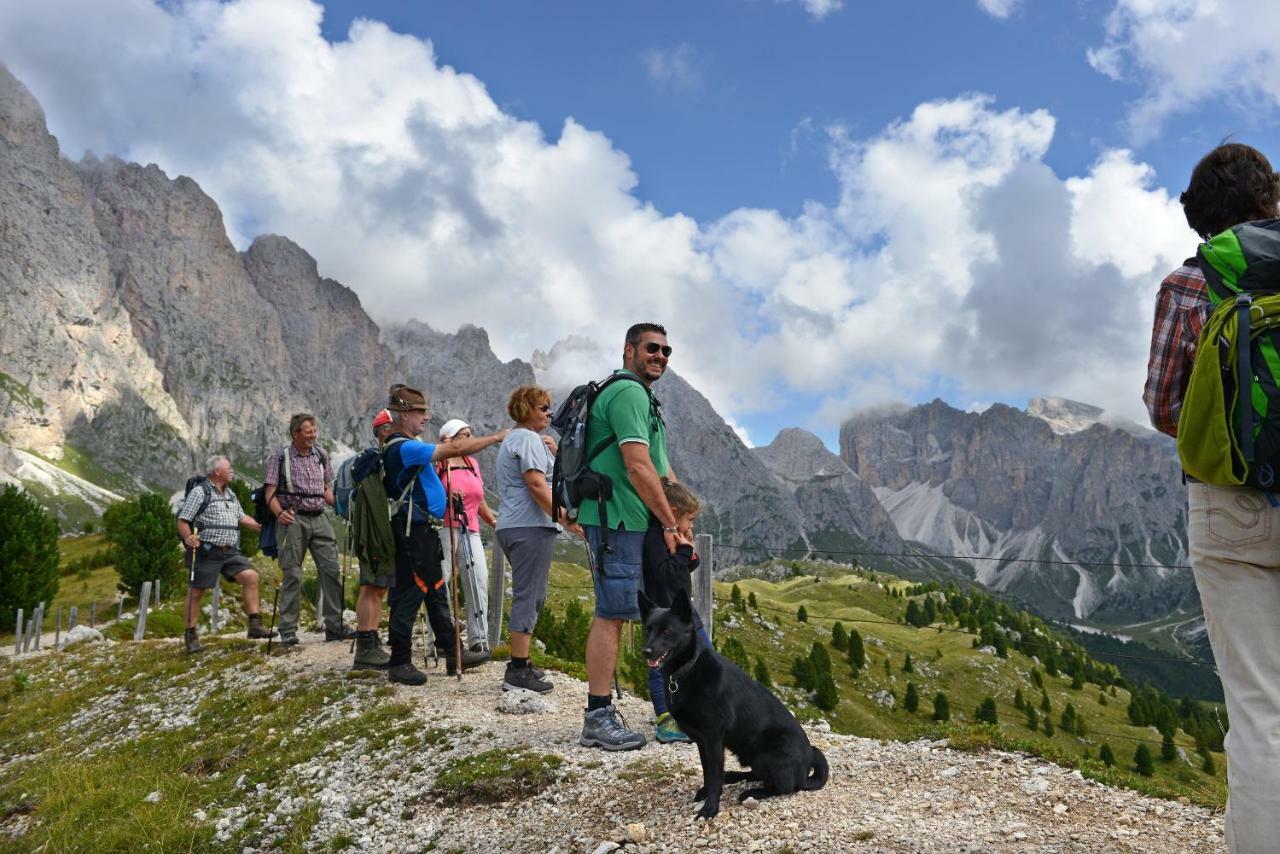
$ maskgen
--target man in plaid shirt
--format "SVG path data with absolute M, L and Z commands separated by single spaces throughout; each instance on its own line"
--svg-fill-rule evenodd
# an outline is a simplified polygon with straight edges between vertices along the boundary
M 1188 484 L 1188 550 L 1215 661 L 1223 685 L 1230 727 L 1225 740 L 1229 792 L 1225 822 L 1226 843 L 1232 852 L 1274 852 L 1280 834 L 1280 650 L 1280 501 L 1254 488 L 1221 486 L 1191 480 Z M 1170 274 L 1160 286 L 1144 398 L 1154 427 L 1174 437 L 1201 330 L 1209 313 L 1205 278 L 1192 259 Z M 1280 180 L 1263 154 L 1245 144 L 1221 144 L 1199 161 L 1180 200 L 1189 226 L 1205 240 L 1239 223 L 1276 218 L 1280 209 Z
M 280 525 L 279 561 L 282 573 L 279 610 L 281 644 L 287 648 L 298 644 L 297 629 L 300 615 L 302 564 L 309 550 L 317 569 L 326 642 L 350 639 L 354 635 L 343 623 L 344 607 L 336 538 L 332 524 L 324 513 L 325 507 L 334 505 L 334 473 L 327 454 L 316 443 L 318 429 L 316 417 L 307 412 L 293 415 L 289 427 L 291 442 L 268 459 L 264 481 L 266 502 Z
M 262 625 L 257 574 L 249 560 L 239 552 L 240 526 L 260 531 L 261 526 L 243 511 L 234 492 L 228 486 L 235 475 L 226 456 L 213 456 L 207 462 L 207 479 L 193 487 L 186 495 L 177 517 L 177 532 L 186 549 L 189 574 L 189 589 L 186 606 L 186 626 L 184 637 L 186 651 L 193 654 L 203 651 L 196 630 L 203 591 L 217 585 L 221 576 L 241 584 L 244 610 L 248 618 L 248 638 L 268 638 L 274 634 Z

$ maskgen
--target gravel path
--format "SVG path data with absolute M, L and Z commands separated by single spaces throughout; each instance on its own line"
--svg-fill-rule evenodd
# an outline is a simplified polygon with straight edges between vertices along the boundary
M 425 728 L 442 728 L 451 733 L 444 745 L 407 750 L 396 743 L 371 755 L 357 742 L 293 770 L 296 800 L 281 811 L 281 819 L 305 797 L 322 805 L 311 841 L 318 846 L 341 838 L 366 851 L 450 850 L 536 852 L 606 852 L 620 846 L 636 851 L 1179 851 L 1224 851 L 1221 817 L 1203 808 L 1106 787 L 1065 769 L 1017 753 L 952 751 L 942 742 L 887 743 L 830 733 L 821 724 L 808 730 L 811 740 L 827 754 L 831 779 L 822 791 L 739 805 L 740 784 L 726 788 L 721 815 L 711 822 L 694 821 L 692 795 L 701 780 L 695 747 L 651 743 L 640 751 L 612 754 L 577 746 L 587 686 L 576 679 L 550 672 L 555 689 L 544 712 L 519 715 L 498 711 L 502 663 L 493 663 L 467 674 L 461 683 L 437 669 L 423 688 L 395 687 L 395 698 L 409 704 Z M 446 759 L 501 747 L 523 747 L 563 757 L 563 779 L 527 800 L 490 806 L 445 807 L 429 794 L 435 773 Z M 323 644 L 312 634 L 298 650 L 278 662 L 284 669 L 348 668 L 347 644 Z M 648 702 L 629 697 L 619 704 L 631 725 L 652 733 Z

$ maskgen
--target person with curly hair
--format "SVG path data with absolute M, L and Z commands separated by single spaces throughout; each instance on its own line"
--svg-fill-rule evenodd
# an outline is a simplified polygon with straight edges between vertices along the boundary
M 1280 518 L 1280 507 L 1272 497 L 1254 488 L 1217 486 L 1188 479 L 1188 550 L 1214 657 L 1224 688 L 1230 728 L 1225 740 L 1229 790 L 1225 826 L 1227 846 L 1233 852 L 1269 852 L 1280 834 L 1280 708 Z M 1211 311 L 1205 277 L 1194 257 L 1164 278 L 1158 293 L 1144 400 L 1155 428 L 1176 438 L 1179 418 L 1201 331 Z M 1189 226 L 1204 240 L 1241 223 L 1272 219 L 1280 215 L 1280 180 L 1265 155 L 1248 145 L 1228 143 L 1211 150 L 1194 168 L 1188 188 L 1179 197 Z

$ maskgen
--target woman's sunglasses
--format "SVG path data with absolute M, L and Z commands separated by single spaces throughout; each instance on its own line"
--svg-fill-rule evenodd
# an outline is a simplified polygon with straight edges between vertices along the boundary
M 664 358 L 670 358 L 672 351 L 672 347 L 668 345 L 661 345 L 653 341 L 649 341 L 644 344 L 644 349 L 647 354 L 652 355 L 661 352 Z
M 549 404 L 545 404 L 538 407 L 538 411 L 545 413 L 550 413 L 553 407 Z

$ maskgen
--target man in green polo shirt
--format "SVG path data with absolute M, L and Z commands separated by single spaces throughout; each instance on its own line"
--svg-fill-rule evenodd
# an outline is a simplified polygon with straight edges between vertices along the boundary
M 590 464 L 592 470 L 611 477 L 614 492 L 605 507 L 606 520 L 602 520 L 597 501 L 584 502 L 578 515 L 591 549 L 598 557 L 594 579 L 596 607 L 585 651 L 590 694 L 579 744 L 613 750 L 638 749 L 647 742 L 644 736 L 627 728 L 618 718 L 611 703 L 610 684 L 616 664 L 622 625 L 626 621 L 639 619 L 638 595 L 642 582 L 642 556 L 644 537 L 652 516 L 663 527 L 669 550 L 674 551 L 676 520 L 663 492 L 662 479 L 673 479 L 667 459 L 665 428 L 657 402 L 648 388 L 665 372 L 671 352 L 665 328 L 655 323 L 634 324 L 626 333 L 622 372 L 628 378 L 611 383 L 592 403 L 585 447 L 608 446 Z M 607 548 L 601 548 L 604 541 L 602 523 L 608 525 Z

